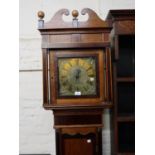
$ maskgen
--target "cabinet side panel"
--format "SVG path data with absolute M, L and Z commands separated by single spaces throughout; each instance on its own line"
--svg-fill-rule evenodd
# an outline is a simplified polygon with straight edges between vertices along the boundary
M 47 50 L 46 49 L 42 49 L 43 59 L 43 104 L 48 104 L 49 95 L 48 88 L 48 57 Z

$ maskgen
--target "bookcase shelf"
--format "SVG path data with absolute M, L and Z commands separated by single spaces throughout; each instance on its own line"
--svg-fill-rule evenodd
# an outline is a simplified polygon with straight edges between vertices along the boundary
M 135 155 L 135 153 L 132 153 L 127 152 L 123 153 L 117 153 L 117 155 Z
M 119 77 L 115 80 L 118 82 L 135 82 L 135 77 Z
M 124 116 L 121 116 L 117 117 L 117 122 L 134 122 L 135 120 L 135 116 L 130 115 L 126 116 L 128 115 Z

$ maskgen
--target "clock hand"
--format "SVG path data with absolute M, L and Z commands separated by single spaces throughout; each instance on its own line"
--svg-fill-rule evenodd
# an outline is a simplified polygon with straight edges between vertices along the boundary
M 76 71 L 76 76 L 75 74 L 76 81 L 79 79 L 81 71 L 82 70 L 78 69 Z

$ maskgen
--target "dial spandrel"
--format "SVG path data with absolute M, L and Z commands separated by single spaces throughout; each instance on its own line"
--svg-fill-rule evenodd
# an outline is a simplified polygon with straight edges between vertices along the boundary
M 95 57 L 83 57 L 81 58 L 59 58 L 58 61 L 59 87 L 59 96 L 83 96 L 94 95 L 98 94 L 96 92 L 96 61 Z

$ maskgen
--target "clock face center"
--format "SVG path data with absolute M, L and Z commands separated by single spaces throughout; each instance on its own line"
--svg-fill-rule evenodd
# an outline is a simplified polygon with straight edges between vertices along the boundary
M 76 81 L 79 81 L 80 76 L 81 72 L 81 70 L 80 69 L 76 69 L 75 74 Z
M 70 71 L 68 75 L 68 77 L 71 82 L 71 83 L 76 84 L 82 84 L 86 82 L 88 77 L 87 78 L 87 73 L 86 72 L 83 68 L 79 67 L 73 67 Z

